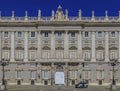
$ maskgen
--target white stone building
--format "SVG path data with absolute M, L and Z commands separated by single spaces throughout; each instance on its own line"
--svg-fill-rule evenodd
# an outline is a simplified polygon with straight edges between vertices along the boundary
M 52 11 L 52 15 L 49 17 L 45 17 L 41 16 L 41 12 L 39 9 L 37 17 L 32 17 L 28 16 L 27 10 L 25 13 L 25 17 L 18 17 L 14 16 L 14 11 L 12 11 L 12 16 L 8 17 L 0 16 L 0 60 L 4 59 L 10 61 L 8 66 L 5 67 L 5 80 L 8 85 L 31 85 L 29 84 L 38 85 L 55 85 L 55 72 L 60 70 L 65 73 L 64 81 L 65 85 L 73 85 L 84 79 L 87 80 L 90 85 L 107 85 L 111 83 L 112 79 L 112 66 L 107 64 L 112 60 L 118 60 L 118 65 L 115 66 L 115 80 L 117 85 L 120 85 L 120 65 L 119 67 L 120 57 L 120 15 L 115 17 L 108 16 L 107 11 L 105 12 L 105 16 L 99 17 L 94 16 L 94 10 L 91 17 L 86 17 L 82 16 L 82 12 L 80 9 L 77 17 L 72 17 L 68 16 L 68 11 L 66 10 L 64 14 L 60 5 L 56 12 Z M 0 68 L 0 82 L 2 82 L 2 65 Z

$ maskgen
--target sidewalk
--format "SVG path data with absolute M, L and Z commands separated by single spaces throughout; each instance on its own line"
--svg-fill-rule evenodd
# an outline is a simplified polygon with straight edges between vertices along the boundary
M 74 90 L 79 91 L 112 91 L 110 90 L 109 90 L 107 86 L 90 86 L 87 88 L 79 88 L 75 89 L 74 86 L 67 86 L 69 87 L 65 86 L 60 86 L 62 87 L 56 86 L 45 86 L 31 85 L 18 85 L 12 86 L 14 85 L 10 86 L 7 86 L 7 91 L 76 91 Z M 120 87 L 116 87 L 118 88 L 114 91 L 120 91 Z

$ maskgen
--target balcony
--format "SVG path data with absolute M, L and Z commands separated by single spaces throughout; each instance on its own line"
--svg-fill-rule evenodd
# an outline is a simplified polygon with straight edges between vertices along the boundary
M 22 59 L 15 59 L 15 61 L 25 61 Z
M 35 59 L 27 59 L 30 61 L 35 61 Z
M 95 60 L 100 61 L 104 61 L 106 59 L 102 58 L 98 58 Z
M 91 61 L 91 59 L 89 58 L 84 58 L 84 61 Z

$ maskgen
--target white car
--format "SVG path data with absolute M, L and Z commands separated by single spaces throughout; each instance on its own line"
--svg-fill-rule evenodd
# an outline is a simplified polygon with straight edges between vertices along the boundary
M 76 87 L 74 88 L 87 88 L 88 87 L 88 83 L 86 81 L 82 81 L 80 82 L 74 86 Z

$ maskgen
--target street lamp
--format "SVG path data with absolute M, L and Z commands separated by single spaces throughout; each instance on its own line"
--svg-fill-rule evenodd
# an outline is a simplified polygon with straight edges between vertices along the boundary
M 4 73 L 5 75 L 5 72 L 4 67 L 9 64 L 9 60 L 2 59 L 0 62 L 0 66 L 1 65 L 3 69 L 2 72 L 3 70 L 3 74 L 2 81 L 1 90 L 6 90 L 6 88 L 5 77 Z
M 111 83 L 110 89 L 115 90 L 116 89 L 115 80 L 115 72 L 114 74 L 115 70 L 116 69 L 114 69 L 117 64 L 118 66 L 118 63 L 116 59 L 111 59 L 109 63 L 112 67 L 112 85 Z

